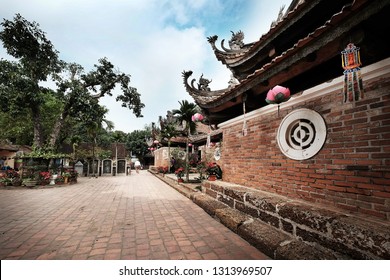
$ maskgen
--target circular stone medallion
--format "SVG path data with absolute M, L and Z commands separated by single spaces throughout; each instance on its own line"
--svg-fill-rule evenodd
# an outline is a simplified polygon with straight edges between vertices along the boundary
M 321 115 L 312 110 L 303 108 L 304 109 L 298 109 L 288 114 L 282 121 L 278 129 L 277 136 L 277 140 L 279 147 L 283 154 L 292 159 L 299 160 L 309 159 L 319 152 L 326 140 L 327 130 L 325 122 Z

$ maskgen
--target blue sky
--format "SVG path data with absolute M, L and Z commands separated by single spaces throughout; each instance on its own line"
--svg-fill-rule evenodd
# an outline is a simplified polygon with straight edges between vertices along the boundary
M 0 0 L 0 18 L 12 19 L 17 12 L 28 20 L 37 22 L 60 54 L 60 58 L 68 62 L 75 62 L 90 70 L 99 58 L 106 57 L 121 71 L 131 75 L 131 85 L 137 88 L 145 107 L 143 111 L 144 118 L 136 118 L 132 113 L 115 102 L 115 97 L 104 98 L 100 103 L 109 109 L 108 119 L 114 122 L 116 130 L 127 132 L 142 128 L 152 122 L 157 122 L 159 116 L 165 116 L 167 111 L 179 108 L 179 100 L 195 101 L 186 93 L 182 80 L 181 74 L 183 70 L 193 70 L 193 78 L 198 79 L 202 74 L 213 82 L 209 85 L 212 90 L 226 88 L 230 77 L 230 71 L 216 59 L 207 40 L 209 36 L 218 35 L 218 47 L 222 39 L 228 41 L 231 37 L 231 32 L 243 31 L 245 35 L 244 44 L 258 40 L 262 34 L 268 32 L 271 22 L 276 19 L 280 8 L 284 5 L 288 8 L 290 0 L 122 0 Z M 5 50 L 0 46 L 0 57 L 8 59 Z

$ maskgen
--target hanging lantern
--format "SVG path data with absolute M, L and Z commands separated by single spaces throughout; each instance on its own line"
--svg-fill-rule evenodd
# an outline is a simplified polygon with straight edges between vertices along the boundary
M 200 113 L 196 113 L 191 117 L 193 118 L 191 118 L 193 122 L 198 122 L 203 120 L 204 119 L 203 115 L 200 114 Z
M 159 144 L 159 141 L 158 140 L 154 140 L 153 144 L 154 143 L 155 144 Z
M 363 84 L 360 71 L 361 62 L 360 59 L 360 48 L 355 46 L 353 43 L 349 43 L 345 49 L 341 52 L 342 62 L 342 66 L 344 70 L 344 85 L 343 90 L 344 98 L 344 102 L 350 101 L 356 101 L 363 97 Z
M 272 89 L 268 91 L 266 98 L 266 102 L 272 104 L 279 104 L 286 101 L 290 99 L 290 90 L 287 88 L 277 85 Z
M 188 146 L 191 147 L 192 145 L 192 143 L 189 143 Z
M 282 86 L 276 85 L 276 86 L 268 91 L 266 98 L 266 102 L 270 104 L 278 104 L 278 114 L 279 116 L 279 111 L 280 103 L 287 101 L 290 99 L 290 90 L 287 88 Z

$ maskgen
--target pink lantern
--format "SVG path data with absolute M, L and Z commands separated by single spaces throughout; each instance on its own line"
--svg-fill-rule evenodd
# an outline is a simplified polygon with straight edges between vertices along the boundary
M 290 90 L 287 88 L 277 85 L 272 89 L 268 91 L 266 98 L 266 102 L 272 104 L 279 104 L 286 101 L 290 99 Z
M 204 119 L 203 115 L 202 115 L 199 113 L 195 113 L 192 117 L 192 121 L 195 122 L 202 121 Z
M 192 145 L 192 143 L 189 143 L 188 146 L 191 147 Z
M 154 143 L 155 144 L 159 144 L 159 141 L 158 140 L 154 140 L 153 144 Z

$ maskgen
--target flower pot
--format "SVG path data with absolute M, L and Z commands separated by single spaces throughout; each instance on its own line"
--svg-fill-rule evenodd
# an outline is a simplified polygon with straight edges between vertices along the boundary
M 50 185 L 55 185 L 56 184 L 55 180 L 56 180 L 58 175 L 57 174 L 53 174 L 50 179 Z
M 17 182 L 13 182 L 12 185 L 15 186 L 21 186 L 22 184 L 22 182 L 20 181 L 15 181 Z
M 32 187 L 36 186 L 38 182 L 35 180 L 24 180 L 23 183 L 26 187 Z
M 217 175 L 209 175 L 208 180 L 211 181 L 215 181 L 217 179 L 216 176 Z

